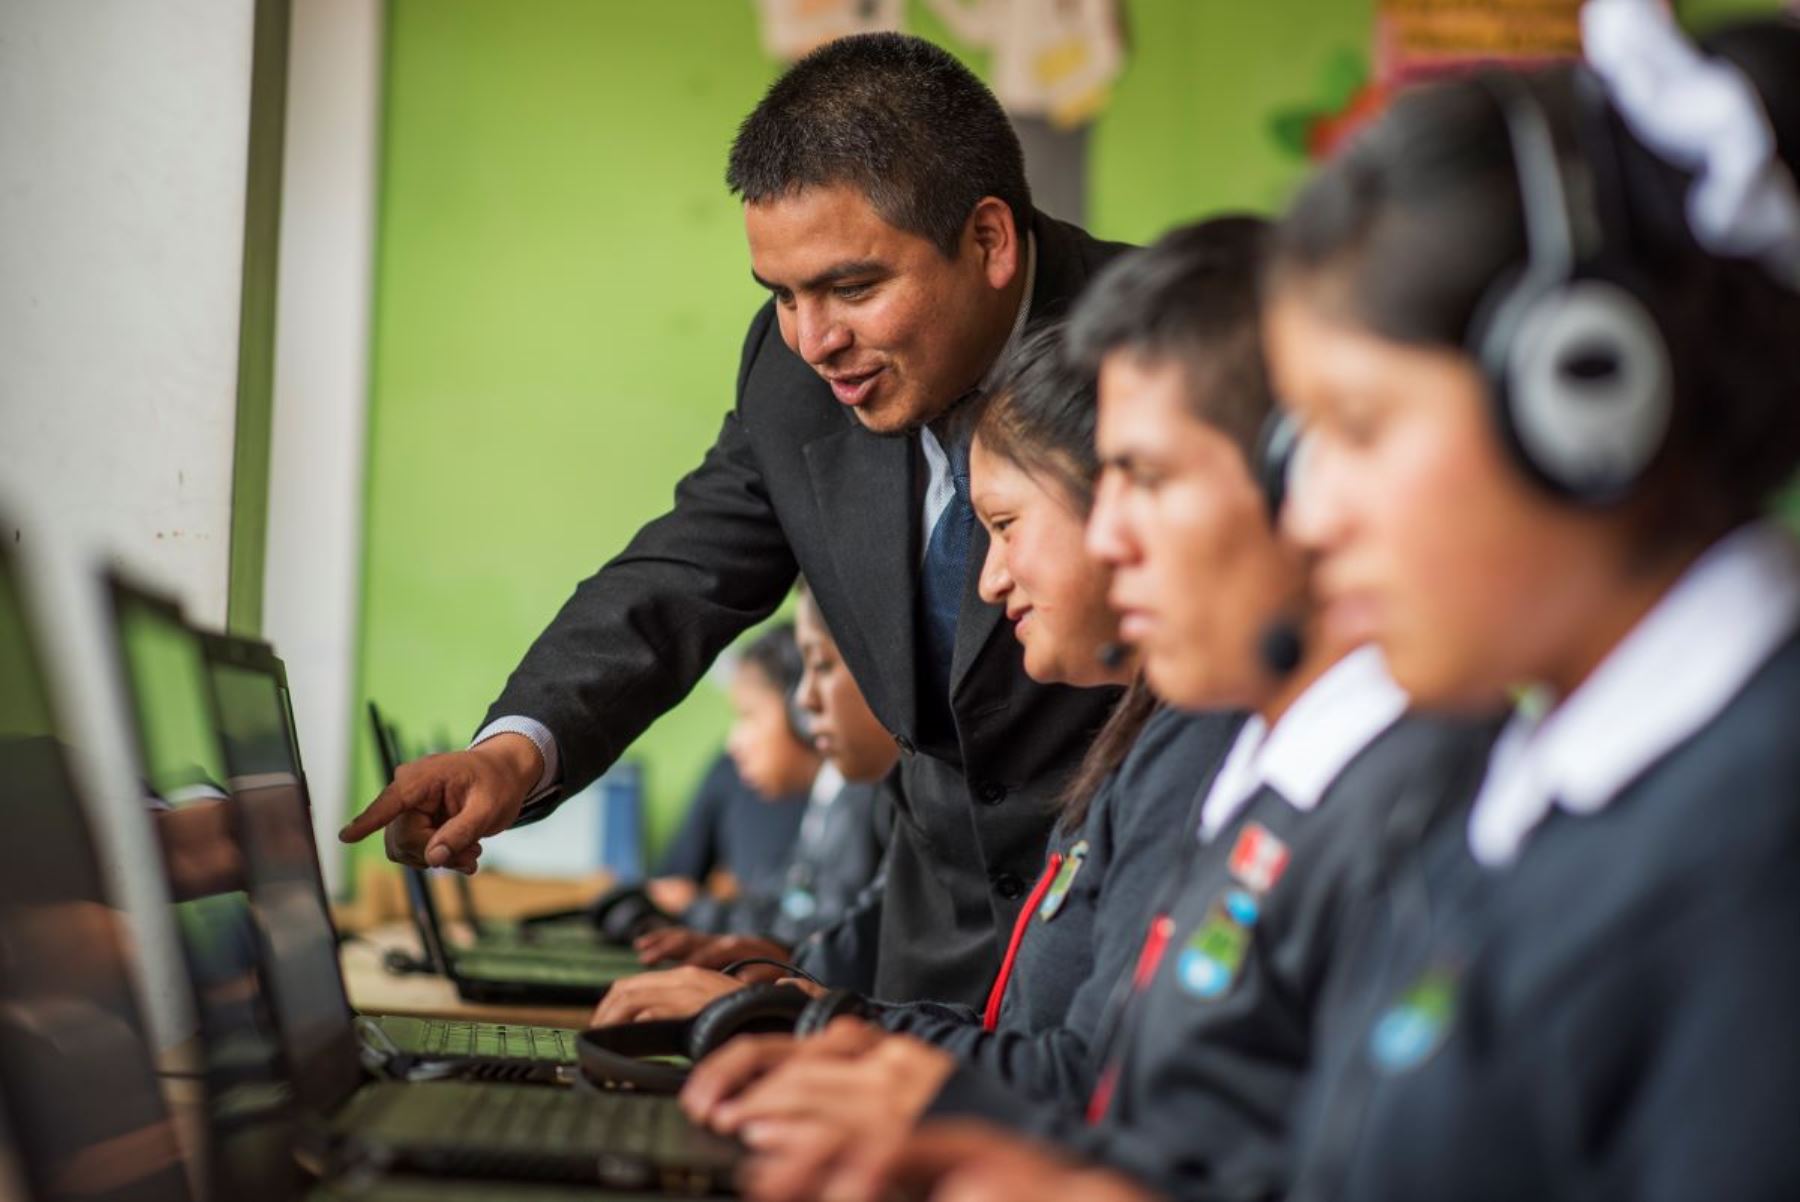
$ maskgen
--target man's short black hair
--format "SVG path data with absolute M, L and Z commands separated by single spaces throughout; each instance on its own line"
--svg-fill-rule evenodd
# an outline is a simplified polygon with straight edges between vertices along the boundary
M 726 179 L 733 193 L 752 205 L 780 199 L 813 186 L 850 185 L 861 191 L 887 223 L 930 239 L 948 258 L 956 255 L 963 228 L 978 201 L 992 195 L 1009 205 L 1021 237 L 1030 226 L 1031 204 L 1019 139 L 995 97 L 977 77 L 946 51 L 920 38 L 891 32 L 844 37 L 814 50 L 780 77 L 741 125 L 731 148 Z

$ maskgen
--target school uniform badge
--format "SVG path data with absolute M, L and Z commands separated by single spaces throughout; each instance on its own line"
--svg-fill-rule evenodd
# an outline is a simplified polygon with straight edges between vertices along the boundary
M 1388 1073 L 1403 1073 L 1421 1066 L 1442 1046 L 1455 1015 L 1459 975 L 1453 968 L 1435 966 L 1426 971 L 1399 1000 L 1378 1019 L 1370 1034 L 1369 1050 L 1372 1063 Z
M 1071 888 L 1089 853 L 1089 843 L 1084 839 L 1071 847 L 1046 892 L 1038 908 L 1039 921 L 1048 922 L 1055 918 L 1062 908 Z
M 1259 822 L 1248 822 L 1240 832 L 1229 858 L 1228 867 L 1232 877 L 1258 895 L 1266 894 L 1276 885 L 1288 866 L 1290 855 L 1287 845 Z
M 1227 890 L 1209 908 L 1205 919 L 1184 945 L 1177 959 L 1175 970 L 1178 982 L 1187 993 L 1202 1000 L 1214 1000 L 1225 995 L 1236 978 L 1249 951 L 1252 927 L 1261 913 L 1255 898 L 1244 890 L 1232 888 Z
M 780 908 L 784 916 L 793 921 L 807 921 L 817 912 L 818 904 L 815 895 L 808 889 L 796 887 L 787 890 L 781 895 Z

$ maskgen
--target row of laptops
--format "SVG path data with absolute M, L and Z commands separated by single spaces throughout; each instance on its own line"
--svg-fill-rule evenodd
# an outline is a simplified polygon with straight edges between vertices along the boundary
M 0 843 L 0 1111 L 12 1119 L 7 1137 L 34 1198 L 145 1200 L 268 1198 L 562 1198 L 560 1183 L 694 1194 L 728 1189 L 739 1149 L 688 1124 L 669 1099 L 492 1079 L 552 1081 L 563 1075 L 539 1047 L 542 1030 L 506 1027 L 500 1056 L 436 1054 L 442 1031 L 420 1020 L 358 1017 L 347 1004 L 280 663 L 264 645 L 194 632 L 173 606 L 122 582 L 112 584 L 119 645 L 159 847 L 141 853 L 166 873 L 200 1026 L 201 1066 L 192 1086 L 204 1117 L 204 1149 L 191 1180 L 129 980 L 116 912 L 106 902 L 87 824 L 50 711 L 10 553 L 0 547 L 0 808 L 10 836 Z

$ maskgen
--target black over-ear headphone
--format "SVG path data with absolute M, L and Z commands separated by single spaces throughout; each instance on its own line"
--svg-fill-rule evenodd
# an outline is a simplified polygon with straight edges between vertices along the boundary
M 640 885 L 621 885 L 608 890 L 595 900 L 588 909 L 588 916 L 603 939 L 618 946 L 629 947 L 641 936 L 655 930 L 679 924 L 679 920 L 661 909 Z
M 1264 421 L 1257 440 L 1252 465 L 1272 523 L 1278 523 L 1289 493 L 1291 480 L 1303 441 L 1299 424 L 1287 412 L 1273 408 Z M 1299 666 L 1306 650 L 1302 622 L 1292 614 L 1284 614 L 1269 622 L 1260 633 L 1256 652 L 1264 667 L 1276 677 L 1286 677 Z
M 1302 439 L 1298 423 L 1283 410 L 1273 409 L 1265 418 L 1258 437 L 1253 465 L 1271 520 L 1278 520 L 1285 504 Z
M 1527 248 L 1524 269 L 1501 276 L 1483 297 L 1467 336 L 1467 348 L 1485 374 L 1505 440 L 1527 473 L 1555 494 L 1585 505 L 1602 505 L 1623 499 L 1633 490 L 1662 447 L 1671 420 L 1672 371 L 1664 338 L 1647 307 L 1623 281 L 1622 264 L 1607 263 L 1591 244 L 1606 240 L 1591 169 L 1567 177 L 1544 111 L 1524 81 L 1502 70 L 1478 76 L 1495 99 L 1506 125 L 1521 196 Z M 1583 105 L 1604 104 L 1578 76 L 1576 94 L 1578 125 Z M 1603 126 L 1607 115 L 1603 106 L 1595 115 Z
M 859 995 L 847 990 L 832 990 L 817 998 L 791 985 L 757 984 L 717 998 L 688 1019 L 635 1022 L 588 1029 L 577 1038 L 578 1056 L 585 1083 L 601 1089 L 666 1094 L 677 1093 L 686 1080 L 689 1069 L 654 1058 L 683 1057 L 696 1064 L 739 1034 L 790 1033 L 802 1039 L 822 1031 L 836 1017 L 866 1015 L 868 1006 Z

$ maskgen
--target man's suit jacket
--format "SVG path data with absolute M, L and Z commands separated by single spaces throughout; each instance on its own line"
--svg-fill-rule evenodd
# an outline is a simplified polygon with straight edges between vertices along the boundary
M 903 751 L 900 811 L 888 860 L 876 989 L 883 998 L 979 1002 L 992 981 L 1004 937 L 1038 867 L 1053 818 L 1053 800 L 1101 724 L 1114 693 L 1034 684 L 998 608 L 981 603 L 975 585 L 988 542 L 978 526 L 970 548 L 950 689 L 957 736 L 923 734 L 915 669 L 918 568 L 922 552 L 914 438 L 870 434 L 834 397 L 826 383 L 784 344 L 771 302 L 752 321 L 741 358 L 736 405 L 701 465 L 677 485 L 674 509 L 645 526 L 623 552 L 581 585 L 526 655 L 488 716 L 527 715 L 545 724 L 558 740 L 564 791 L 574 791 L 605 769 L 654 719 L 680 700 L 732 638 L 773 611 L 803 571 L 854 678 Z M 1036 214 L 1037 272 L 1030 313 L 1033 322 L 1061 316 L 1093 273 L 1124 246 L 1099 242 L 1073 226 Z

